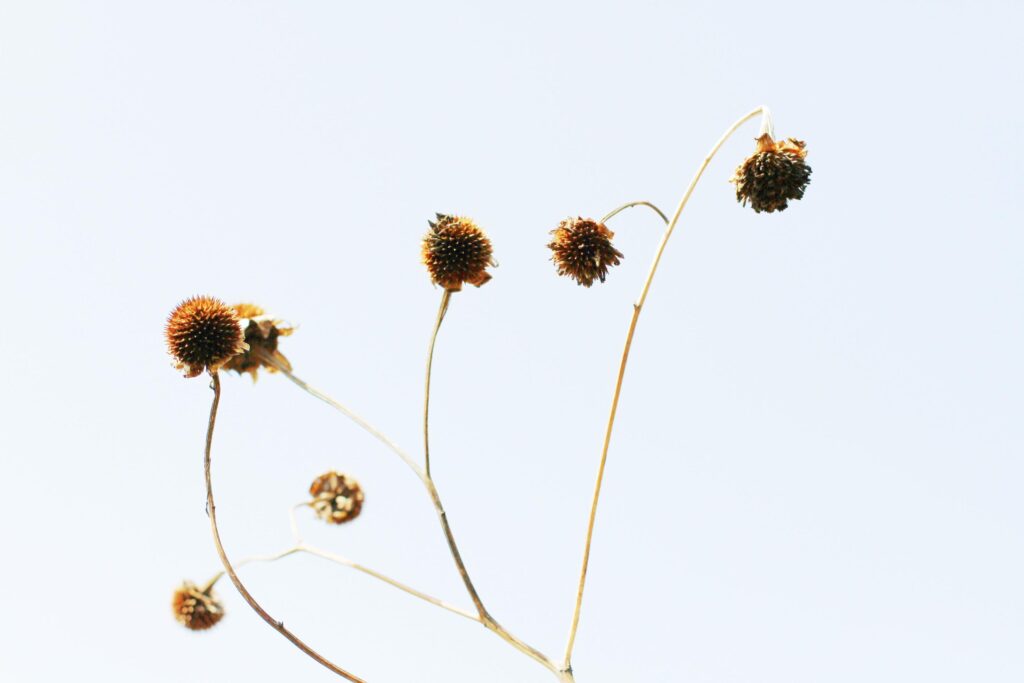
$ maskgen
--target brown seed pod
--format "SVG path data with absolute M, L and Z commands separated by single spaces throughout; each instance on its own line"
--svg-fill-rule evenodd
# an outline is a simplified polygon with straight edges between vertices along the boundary
M 789 200 L 801 199 L 810 180 L 811 168 L 804 162 L 807 154 L 804 142 L 791 138 L 774 142 L 769 134 L 758 137 L 756 152 L 745 160 L 736 170 L 730 181 L 736 185 L 736 198 L 745 206 L 748 201 L 755 212 L 770 212 L 786 210 Z
M 168 318 L 165 330 L 168 351 L 174 359 L 176 368 L 184 371 L 186 377 L 195 377 L 208 370 L 213 372 L 234 356 L 248 348 L 243 339 L 243 333 L 235 311 L 216 298 L 205 296 L 197 296 L 185 300 L 174 309 Z
M 337 471 L 329 471 L 317 477 L 310 486 L 309 492 L 313 498 L 309 505 L 321 519 L 332 524 L 342 524 L 353 520 L 360 514 L 365 496 L 360 484 L 355 479 L 348 475 Z
M 473 221 L 465 217 L 437 214 L 437 222 L 428 222 L 430 228 L 422 240 L 421 256 L 433 282 L 451 291 L 460 291 L 464 282 L 479 287 L 492 277 L 484 269 L 489 266 L 495 266 L 491 241 Z
M 244 340 L 248 346 L 248 350 L 232 357 L 223 366 L 223 370 L 232 370 L 240 374 L 247 372 L 256 382 L 258 370 L 263 368 L 270 372 L 277 372 L 278 368 L 267 359 L 272 358 L 280 365 L 290 371 L 291 365 L 285 356 L 278 351 L 278 338 L 292 334 L 294 329 L 281 321 L 266 314 L 262 308 L 253 304 L 243 303 L 232 306 L 244 329 Z
M 562 221 L 556 229 L 550 232 L 555 237 L 547 246 L 553 251 L 552 260 L 555 264 L 559 275 L 572 277 L 579 285 L 590 287 L 596 279 L 603 283 L 606 278 L 608 268 L 619 264 L 624 255 L 615 249 L 611 241 L 614 234 L 606 225 L 592 219 L 574 218 L 570 217 Z
M 186 581 L 175 591 L 172 600 L 172 608 L 175 619 L 189 630 L 196 631 L 206 630 L 217 624 L 224 617 L 224 610 L 222 605 L 210 588 L 203 592 L 193 583 Z

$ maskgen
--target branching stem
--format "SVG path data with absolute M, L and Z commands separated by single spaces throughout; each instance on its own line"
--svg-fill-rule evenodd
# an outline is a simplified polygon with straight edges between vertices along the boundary
M 431 477 L 406 453 L 393 441 L 345 405 L 294 375 L 291 370 L 269 354 L 262 353 L 258 348 L 254 351 L 259 354 L 260 358 L 286 376 L 289 380 L 312 396 L 336 409 L 384 444 L 402 460 L 422 482 L 430 498 L 439 520 L 448 546 L 460 575 L 477 611 L 476 615 L 468 613 L 473 620 L 478 622 L 520 651 L 541 664 L 550 671 L 563 683 L 574 683 L 571 671 L 564 671 L 550 658 L 512 634 L 491 617 L 484 606 L 471 580 L 463 562 L 438 491 Z M 442 297 L 442 305 L 439 309 L 438 323 L 432 333 L 429 356 L 432 357 L 439 326 L 450 301 L 450 292 L 447 297 Z M 425 404 L 429 404 L 429 391 L 425 389 Z M 425 438 L 429 435 L 425 425 Z
M 571 671 L 571 659 L 578 627 L 590 556 L 595 521 L 613 428 L 627 363 L 639 316 L 646 299 L 666 245 L 674 230 L 686 205 L 705 170 L 721 147 L 740 126 L 759 115 L 765 116 L 765 124 L 761 129 L 771 129 L 770 116 L 766 107 L 762 106 L 745 115 L 729 127 L 704 159 L 687 188 L 672 218 L 668 221 L 638 298 L 634 304 L 631 318 L 621 356 L 602 448 L 586 533 L 584 552 L 572 620 L 562 665 L 562 671 Z M 641 204 L 651 206 L 645 202 L 637 202 L 619 208 L 607 215 L 606 220 L 628 206 Z

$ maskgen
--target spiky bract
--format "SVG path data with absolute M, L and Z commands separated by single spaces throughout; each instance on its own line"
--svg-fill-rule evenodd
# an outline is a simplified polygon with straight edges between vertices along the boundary
M 550 232 L 555 238 L 547 245 L 552 251 L 552 260 L 555 264 L 559 275 L 572 277 L 579 285 L 590 287 L 595 279 L 604 282 L 609 267 L 618 265 L 623 256 L 613 245 L 611 241 L 614 234 L 605 224 L 593 220 L 579 217 L 564 219 L 556 229 Z
M 422 240 L 421 256 L 433 282 L 451 291 L 460 291 L 464 282 L 479 287 L 492 277 L 485 269 L 495 265 L 491 240 L 470 218 L 438 214 L 436 222 L 428 222 L 430 228 Z
M 173 310 L 167 321 L 165 332 L 168 351 L 174 359 L 176 368 L 183 371 L 186 377 L 195 377 L 206 371 L 215 371 L 234 356 L 248 348 L 243 339 L 243 332 L 235 311 L 218 299 L 207 296 L 195 296 L 184 301 Z
M 737 168 L 731 180 L 736 186 L 736 197 L 744 206 L 749 202 L 755 212 L 771 212 L 786 210 L 789 200 L 801 199 L 810 181 L 811 169 L 804 161 L 807 154 L 804 142 L 791 138 L 787 140 L 773 141 L 770 135 L 766 134 L 757 139 L 757 150 Z

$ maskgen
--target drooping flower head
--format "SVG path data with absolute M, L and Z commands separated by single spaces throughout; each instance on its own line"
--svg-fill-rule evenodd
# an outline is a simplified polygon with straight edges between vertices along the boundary
M 746 206 L 748 200 L 755 212 L 770 212 L 786 210 L 789 200 L 801 200 L 810 181 L 811 169 L 805 162 L 807 153 L 804 142 L 791 138 L 774 142 L 768 133 L 758 137 L 756 152 L 745 160 L 736 170 L 730 181 L 736 184 L 736 199 Z
M 186 377 L 195 377 L 206 371 L 215 371 L 237 354 L 249 348 L 243 340 L 243 332 L 235 311 L 218 299 L 207 296 L 197 296 L 185 300 L 174 309 L 168 318 L 165 330 L 168 351 L 174 359 L 176 368 L 183 371 Z
M 268 358 L 274 360 L 277 364 L 290 371 L 291 365 L 285 356 L 278 351 L 278 338 L 292 334 L 294 328 L 271 316 L 267 315 L 261 307 L 246 302 L 232 306 L 244 329 L 244 340 L 248 346 L 248 350 L 234 356 L 223 365 L 223 369 L 232 370 L 240 374 L 247 372 L 256 382 L 258 370 L 263 368 L 270 372 L 277 372 L 278 368 Z
M 193 583 L 186 581 L 175 591 L 172 600 L 172 608 L 175 619 L 189 630 L 196 631 L 206 630 L 217 624 L 224 617 L 224 610 L 222 605 L 210 588 L 203 592 Z
M 492 276 L 484 270 L 489 266 L 495 266 L 491 241 L 484 232 L 469 218 L 438 213 L 436 222 L 428 222 L 430 228 L 423 239 L 421 249 L 422 261 L 426 266 L 433 282 L 451 291 L 460 291 L 464 282 L 478 287 L 487 282 Z
M 360 514 L 365 496 L 360 484 L 352 477 L 346 474 L 332 470 L 317 477 L 310 486 L 309 492 L 313 499 L 309 504 L 320 518 L 331 524 L 342 524 L 353 520 Z
M 611 241 L 615 234 L 604 224 L 594 220 L 578 217 L 564 219 L 556 229 L 551 231 L 553 239 L 547 246 L 553 251 L 552 260 L 555 264 L 559 275 L 572 277 L 579 285 L 590 287 L 595 279 L 605 282 L 608 268 L 619 264 L 624 255 L 615 248 Z

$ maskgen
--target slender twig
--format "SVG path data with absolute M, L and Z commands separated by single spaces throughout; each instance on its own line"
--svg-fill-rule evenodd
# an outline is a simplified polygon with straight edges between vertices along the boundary
M 666 225 L 669 223 L 669 219 L 657 206 L 650 202 L 646 201 L 634 201 L 622 205 L 614 209 L 601 218 L 599 222 L 603 224 L 619 213 L 627 209 L 638 206 L 644 206 L 649 208 L 656 212 Z
M 731 125 L 712 148 L 699 167 L 686 190 L 672 218 L 667 224 L 639 296 L 635 303 L 622 352 L 601 454 L 588 522 L 582 564 L 570 630 L 562 665 L 562 671 L 571 671 L 571 658 L 577 632 L 589 561 L 595 521 L 608 452 L 626 367 L 638 319 L 666 245 L 683 211 L 703 173 L 720 148 L 738 128 L 748 121 L 762 114 L 766 118 L 761 132 L 771 132 L 770 116 L 766 107 L 762 106 L 750 112 Z
M 238 591 L 253 610 L 271 626 L 307 655 L 331 671 L 354 683 L 366 683 L 362 679 L 335 665 L 303 642 L 279 621 L 273 618 L 252 596 L 239 578 L 223 547 L 216 519 L 216 509 L 212 485 L 211 464 L 212 439 L 221 393 L 221 386 L 218 372 L 214 369 L 211 373 L 214 396 L 212 401 L 205 446 L 204 466 L 207 500 L 207 512 L 210 520 L 213 539 L 217 552 L 225 571 Z
M 426 477 L 429 479 L 431 475 L 429 444 L 429 410 L 431 379 L 433 358 L 436 341 L 439 330 L 450 301 L 451 291 L 446 288 L 443 292 L 434 327 L 431 335 L 426 365 L 425 394 L 424 398 L 423 421 L 424 463 Z
M 336 554 L 306 545 L 301 545 L 298 550 L 345 566 L 368 575 L 420 599 L 473 621 L 480 622 L 478 616 L 473 613 L 404 584 L 381 573 L 358 563 Z
M 293 506 L 289 509 L 289 519 L 290 527 L 294 542 L 298 545 L 302 545 L 302 539 L 295 513 L 300 508 L 305 507 L 309 507 L 309 503 L 303 502 L 305 503 L 300 503 Z
M 381 442 L 399 457 L 421 480 L 425 479 L 424 472 L 417 463 L 394 442 L 375 427 L 345 405 L 324 393 L 293 374 L 290 368 L 258 347 L 254 347 L 252 351 L 263 361 L 283 374 L 292 382 L 309 394 L 340 412 Z
M 339 555 L 302 543 L 297 544 L 276 554 L 252 556 L 233 563 L 236 570 L 250 563 L 270 563 L 298 553 L 305 553 L 344 566 L 348 567 L 381 581 L 415 597 L 481 624 L 479 617 L 473 613 L 404 584 L 377 571 Z M 207 591 L 215 585 L 224 575 L 225 571 L 221 571 L 216 574 L 203 586 L 202 591 Z

